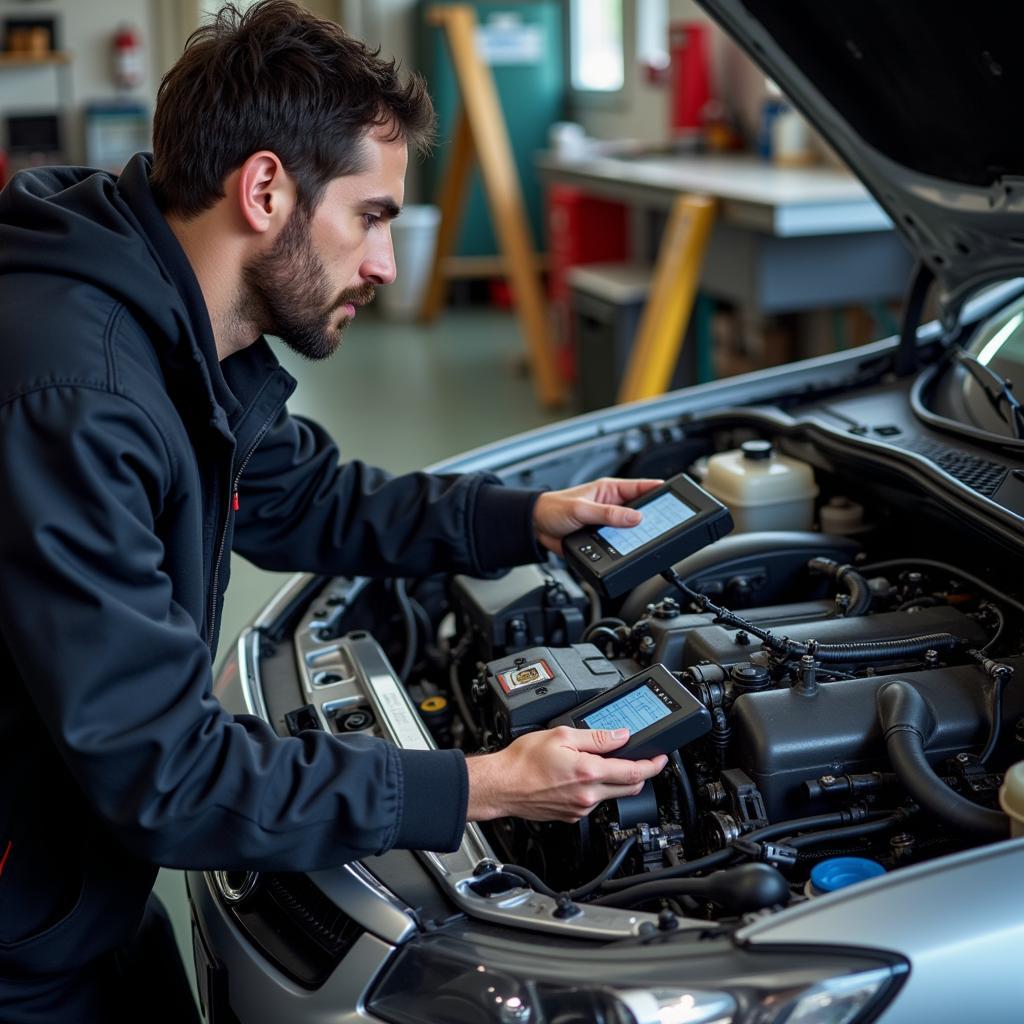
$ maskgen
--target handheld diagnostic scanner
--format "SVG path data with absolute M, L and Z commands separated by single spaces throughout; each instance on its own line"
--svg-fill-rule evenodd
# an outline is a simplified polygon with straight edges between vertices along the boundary
M 710 712 L 664 665 L 656 664 L 579 705 L 571 711 L 552 720 L 549 727 L 564 725 L 584 729 L 629 729 L 631 736 L 624 746 L 612 752 L 607 756 L 637 760 L 671 752 L 706 734 L 712 727 Z
M 643 512 L 642 522 L 633 528 L 588 527 L 571 534 L 562 541 L 564 557 L 578 577 L 589 583 L 605 596 L 614 598 L 630 590 L 731 531 L 734 523 L 728 509 L 683 473 L 671 478 L 661 486 L 628 505 Z

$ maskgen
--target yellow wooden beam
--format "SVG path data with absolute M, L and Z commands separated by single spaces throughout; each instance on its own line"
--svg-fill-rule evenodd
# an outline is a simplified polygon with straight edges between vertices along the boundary
M 476 41 L 476 13 L 467 3 L 429 8 L 427 16 L 430 23 L 443 27 L 448 43 L 461 98 L 499 244 L 505 259 L 520 326 L 526 342 L 535 389 L 542 404 L 550 407 L 560 405 L 563 399 L 563 389 L 557 368 L 546 302 L 535 264 L 535 256 L 527 222 L 525 207 L 506 125 L 492 74 L 478 52 Z
M 447 291 L 445 266 L 454 249 L 459 228 L 471 170 L 474 162 L 474 144 L 469 119 L 463 106 L 457 114 L 451 148 L 441 185 L 439 197 L 440 219 L 432 265 L 420 312 L 420 320 L 431 321 L 437 317 L 443 307 Z
M 668 390 L 684 341 L 687 325 L 696 295 L 701 265 L 713 225 L 716 207 L 715 199 L 706 196 L 685 194 L 674 201 L 666 229 L 660 244 L 651 290 L 634 340 L 618 397 L 619 403 L 657 396 Z

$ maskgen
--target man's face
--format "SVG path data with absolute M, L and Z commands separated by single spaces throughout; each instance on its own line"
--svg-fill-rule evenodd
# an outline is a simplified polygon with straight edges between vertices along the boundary
M 364 140 L 364 171 L 331 181 L 312 216 L 298 205 L 268 250 L 252 258 L 242 270 L 246 294 L 242 301 L 243 313 L 267 333 L 279 336 L 294 352 L 313 360 L 325 359 L 339 348 L 343 329 L 355 316 L 356 308 L 372 300 L 375 285 L 393 282 L 396 272 L 389 224 L 403 203 L 407 153 L 405 141 L 383 141 L 378 132 L 371 132 Z

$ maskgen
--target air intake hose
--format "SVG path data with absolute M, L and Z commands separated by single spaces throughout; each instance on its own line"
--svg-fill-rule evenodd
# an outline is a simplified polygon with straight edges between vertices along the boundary
M 832 559 L 817 556 L 808 562 L 809 571 L 825 574 L 846 590 L 850 603 L 839 613 L 846 617 L 856 617 L 864 614 L 871 605 L 872 593 L 866 579 L 849 564 L 840 564 Z
M 876 696 L 880 722 L 893 768 L 904 786 L 916 802 L 939 818 L 958 828 L 993 838 L 1005 838 L 1009 832 L 1008 819 L 1001 812 L 981 807 L 952 790 L 934 771 L 925 756 L 925 744 L 934 731 L 935 723 L 929 705 L 911 684 L 901 679 L 882 685 Z

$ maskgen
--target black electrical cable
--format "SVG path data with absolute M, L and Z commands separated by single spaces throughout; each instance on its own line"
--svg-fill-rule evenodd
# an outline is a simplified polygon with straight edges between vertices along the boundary
M 572 900 L 580 899 L 595 891 L 608 879 L 618 871 L 637 841 L 637 837 L 633 835 L 628 837 L 620 846 L 600 873 L 588 882 L 578 888 L 561 893 L 557 892 L 530 869 L 515 864 L 506 864 L 501 867 L 501 873 L 526 883 L 537 892 L 553 898 L 566 897 Z
M 981 655 L 987 655 L 990 650 L 995 647 L 1005 631 L 1006 621 L 1006 617 L 996 605 L 991 603 L 986 603 L 985 607 L 994 614 L 997 620 L 997 627 L 994 634 L 980 651 Z
M 407 592 L 407 585 L 405 579 L 399 578 L 394 581 L 394 592 L 402 617 L 406 635 L 406 643 L 401 666 L 398 673 L 401 680 L 406 682 L 414 664 L 418 646 L 418 632 L 414 613 Z
M 538 893 L 557 899 L 560 895 L 535 873 L 529 869 L 516 865 L 506 865 L 501 866 L 501 874 L 507 875 L 526 883 Z
M 991 701 L 991 722 L 989 734 L 984 748 L 979 757 L 979 761 L 983 766 L 989 761 L 997 745 L 1002 726 L 1002 703 L 1005 687 L 1013 675 L 1010 671 L 996 672 Z
M 678 750 L 675 750 L 669 755 L 678 777 L 680 791 L 682 795 L 685 812 L 685 819 L 682 824 L 688 829 L 692 828 L 696 822 L 697 812 L 695 796 L 689 777 Z
M 745 630 L 760 639 L 767 649 L 782 657 L 792 658 L 811 654 L 821 664 L 837 662 L 884 660 L 917 655 L 929 650 L 950 650 L 960 645 L 960 639 L 948 633 L 938 633 L 893 640 L 859 643 L 817 644 L 804 643 L 781 637 L 759 627 L 733 612 L 715 604 L 708 597 L 689 588 L 671 567 L 660 574 L 703 610 L 712 612 L 720 622 Z
M 434 634 L 434 628 L 428 614 L 422 604 L 417 599 L 410 597 L 410 603 L 418 623 L 421 628 L 425 642 L 429 644 L 435 639 Z
M 637 835 L 631 835 L 623 842 L 604 868 L 597 876 L 578 888 L 569 891 L 566 895 L 573 900 L 582 899 L 598 889 L 603 883 L 617 873 L 626 858 L 637 842 Z
M 618 628 L 626 628 L 627 624 L 623 619 L 617 617 L 610 616 L 593 620 L 584 630 L 582 636 L 582 641 L 587 643 L 593 630 L 600 629 L 608 629 L 613 631 Z

